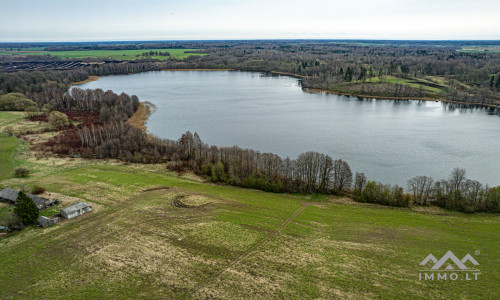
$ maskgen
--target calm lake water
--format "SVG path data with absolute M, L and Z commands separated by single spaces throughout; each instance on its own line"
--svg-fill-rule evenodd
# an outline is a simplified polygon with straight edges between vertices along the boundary
M 447 178 L 454 167 L 466 168 L 469 177 L 491 185 L 500 185 L 500 117 L 478 109 L 453 109 L 444 104 L 436 102 L 377 100 L 325 94 L 314 94 L 303 92 L 297 79 L 281 76 L 269 76 L 258 73 L 222 71 L 159 71 L 128 75 L 108 76 L 79 86 L 83 88 L 98 88 L 137 95 L 141 101 L 149 101 L 157 105 L 157 111 L 150 116 L 147 127 L 150 132 L 162 138 L 177 139 L 188 130 L 198 133 L 205 143 L 222 146 L 239 146 L 296 158 L 298 154 L 310 150 L 328 154 L 335 159 L 340 158 L 349 162 L 353 171 L 365 172 L 369 179 L 406 186 L 406 180 L 417 175 L 428 175 L 436 179 Z

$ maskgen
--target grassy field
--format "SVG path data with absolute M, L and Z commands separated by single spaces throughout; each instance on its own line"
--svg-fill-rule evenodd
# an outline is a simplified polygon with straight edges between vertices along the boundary
M 457 51 L 462 52 L 473 52 L 471 53 L 478 52 L 483 52 L 500 53 L 500 46 L 489 46 L 477 45 L 473 45 L 471 46 L 464 46 L 459 50 Z
M 1 111 L 0 111 L 0 135 L 3 134 L 3 129 L 7 126 L 14 126 L 18 124 L 24 118 L 25 114 L 24 112 Z
M 371 78 L 365 81 L 370 83 L 384 83 L 384 82 L 388 83 L 406 85 L 410 86 L 414 88 L 421 88 L 426 91 L 432 92 L 438 94 L 442 93 L 444 88 L 446 88 L 446 84 L 443 79 L 436 76 L 435 77 L 439 78 L 436 80 L 432 79 L 438 82 L 434 82 L 430 80 L 421 79 L 417 80 L 408 79 L 389 75 L 382 78 L 376 76 Z M 433 86 L 428 85 L 442 85 L 442 88 L 440 88 Z M 361 81 L 355 81 L 355 83 L 361 83 Z
M 36 158 L 27 151 L 25 142 L 16 149 L 16 163 L 33 171 L 29 178 L 2 180 L 0 184 L 16 188 L 38 185 L 45 187 L 52 197 L 60 198 L 63 206 L 76 201 L 84 200 L 94 205 L 94 212 L 46 229 L 30 228 L 0 239 L 0 276 L 1 298 L 164 298 L 193 299 L 216 298 L 317 298 L 321 299 L 372 298 L 499 299 L 500 293 L 496 285 L 500 279 L 500 219 L 498 215 L 478 214 L 470 215 L 436 209 L 402 209 L 355 203 L 348 199 L 276 194 L 205 183 L 192 174 L 180 176 L 167 170 L 161 165 L 127 164 L 115 161 L 51 158 Z M 430 252 L 439 258 L 449 249 L 461 258 L 469 253 L 479 261 L 481 273 L 477 281 L 419 281 L 418 276 L 419 264 Z
M 144 58 L 139 55 L 152 51 L 159 51 L 164 52 L 166 51 L 170 53 L 172 57 L 183 59 L 192 55 L 205 55 L 200 53 L 186 53 L 186 51 L 195 51 L 198 49 L 155 49 L 133 50 L 95 50 L 73 51 L 46 51 L 42 50 L 34 51 L 8 51 L 0 49 L 0 55 L 44 55 L 48 54 L 52 56 L 56 56 L 62 58 L 102 58 L 100 59 L 108 58 L 114 60 L 134 60 Z M 169 59 L 169 56 L 149 56 L 145 58 L 151 58 L 161 60 Z
M 14 167 L 12 158 L 12 154 L 13 150 L 18 146 L 19 140 L 15 138 L 11 137 L 0 137 L 0 180 L 9 178 L 12 174 Z
M 12 153 L 19 143 L 19 140 L 15 138 L 4 136 L 3 129 L 7 126 L 14 126 L 22 120 L 24 116 L 23 113 L 15 112 L 8 112 L 0 111 L 0 180 L 9 178 L 12 174 L 14 167 L 12 157 Z

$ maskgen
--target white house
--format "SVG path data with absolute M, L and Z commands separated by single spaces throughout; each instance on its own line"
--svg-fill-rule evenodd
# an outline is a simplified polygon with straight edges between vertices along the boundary
M 71 219 L 90 211 L 92 211 L 92 205 L 90 205 L 84 202 L 79 202 L 60 210 L 60 213 L 63 217 L 67 219 Z

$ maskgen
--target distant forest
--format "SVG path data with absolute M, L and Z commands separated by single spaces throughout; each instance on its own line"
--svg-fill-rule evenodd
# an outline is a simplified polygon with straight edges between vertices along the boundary
M 449 178 L 437 181 L 425 176 L 418 176 L 408 181 L 408 194 L 403 188 L 370 181 L 361 173 L 354 174 L 346 162 L 320 153 L 312 152 L 303 153 L 295 159 L 282 158 L 277 155 L 236 147 L 218 147 L 205 144 L 197 134 L 188 132 L 176 141 L 159 139 L 126 123 L 140 105 L 137 97 L 100 90 L 83 90 L 76 88 L 67 93 L 71 83 L 87 79 L 90 75 L 124 74 L 164 69 L 223 68 L 250 71 L 279 72 L 300 77 L 303 87 L 370 96 L 446 99 L 468 105 L 499 105 L 500 84 L 500 53 L 472 53 L 456 51 L 462 44 L 455 42 L 409 42 L 377 41 L 377 44 L 316 41 L 246 41 L 230 42 L 215 41 L 211 42 L 175 42 L 153 46 L 199 49 L 208 55 L 161 61 L 149 59 L 109 63 L 95 61 L 73 69 L 0 72 L 0 110 L 26 110 L 33 120 L 48 121 L 50 111 L 62 111 L 73 123 L 59 128 L 60 134 L 37 146 L 39 151 L 74 157 L 97 158 L 115 158 L 136 163 L 165 163 L 168 168 L 180 172 L 189 169 L 214 181 L 273 192 L 350 194 L 358 201 L 400 206 L 436 204 L 449 209 L 471 212 L 479 211 L 500 212 L 500 187 L 492 188 L 467 178 L 465 170 L 455 168 Z M 14 64 L 46 59 L 52 61 L 58 58 L 34 55 L 18 56 L 0 55 L 0 63 Z M 122 45 L 111 44 L 87 45 L 63 44 L 44 46 L 78 50 L 94 47 L 107 50 L 111 47 L 148 47 L 126 43 Z M 22 45 L 9 45 L 16 49 Z
M 336 93 L 372 97 L 408 99 L 437 99 L 472 105 L 500 106 L 500 42 L 496 41 L 375 41 L 280 40 L 276 41 L 214 41 L 196 42 L 111 43 L 0 44 L 4 49 L 13 50 L 34 47 L 51 51 L 118 50 L 174 48 L 199 49 L 205 56 L 191 56 L 185 59 L 172 58 L 164 61 L 155 61 L 150 55 L 142 55 L 138 60 L 126 62 L 107 62 L 94 58 L 84 60 L 87 65 L 73 69 L 83 73 L 79 76 L 119 74 L 152 70 L 205 68 L 212 69 L 231 69 L 249 71 L 276 72 L 300 77 L 303 88 L 331 91 Z M 0 65 L 33 61 L 56 61 L 62 59 L 45 55 L 0 55 Z M 5 92 L 24 92 L 26 85 L 20 86 L 13 81 L 21 80 L 11 73 L 0 78 L 1 89 Z M 470 52 L 463 50 L 479 44 L 487 49 Z M 498 50 L 491 52 L 487 47 Z M 33 80 L 43 81 L 42 77 Z

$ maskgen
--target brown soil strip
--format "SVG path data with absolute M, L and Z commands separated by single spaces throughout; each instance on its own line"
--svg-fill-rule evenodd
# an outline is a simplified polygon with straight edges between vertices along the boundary
M 78 85 L 90 82 L 95 81 L 99 79 L 99 76 L 88 76 L 90 77 L 85 80 L 81 81 L 79 81 L 71 83 L 71 85 Z
M 305 208 L 312 203 L 306 202 L 298 209 L 275 230 L 271 232 L 265 237 L 252 246 L 239 256 L 230 262 L 224 267 L 220 270 L 203 281 L 198 284 L 186 293 L 188 294 L 193 294 L 195 293 L 216 279 L 229 269 L 234 266 L 257 250 L 261 246 L 279 233 L 299 215 Z

